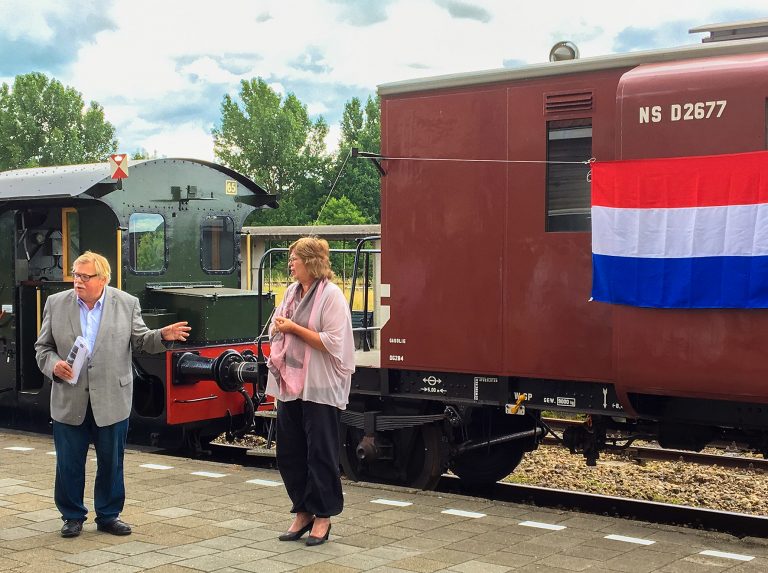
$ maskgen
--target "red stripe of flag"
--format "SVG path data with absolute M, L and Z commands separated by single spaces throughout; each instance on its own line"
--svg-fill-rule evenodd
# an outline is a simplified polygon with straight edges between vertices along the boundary
M 725 155 L 604 162 L 595 162 L 592 166 L 592 205 L 631 209 L 700 207 L 768 203 L 768 151 L 746 153 Z

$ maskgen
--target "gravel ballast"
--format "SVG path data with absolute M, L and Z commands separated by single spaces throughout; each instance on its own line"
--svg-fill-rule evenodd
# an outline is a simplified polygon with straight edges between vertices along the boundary
M 768 515 L 768 475 L 761 470 L 751 469 L 727 468 L 682 462 L 647 461 L 640 463 L 618 455 L 602 454 L 595 467 L 588 467 L 582 455 L 572 455 L 564 447 L 543 445 L 538 450 L 526 454 L 518 467 L 505 481 L 530 485 L 683 505 L 749 514 Z
M 530 485 L 683 505 L 757 515 L 768 515 L 768 475 L 763 470 L 728 468 L 683 462 L 649 461 L 638 462 L 619 455 L 602 453 L 595 467 L 587 466 L 583 456 L 570 454 L 566 448 L 560 446 L 542 445 L 535 451 L 526 453 L 518 467 L 505 481 Z M 249 447 L 264 446 L 264 438 L 250 435 L 243 438 L 237 444 Z M 222 435 L 216 442 L 225 443 Z

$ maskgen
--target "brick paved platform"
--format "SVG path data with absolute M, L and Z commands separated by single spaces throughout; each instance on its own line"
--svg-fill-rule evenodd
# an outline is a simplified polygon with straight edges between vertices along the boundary
M 172 457 L 131 449 L 126 454 L 125 465 L 128 500 L 122 518 L 134 527 L 134 534 L 123 538 L 96 531 L 91 515 L 80 538 L 64 539 L 58 534 L 62 523 L 52 498 L 55 461 L 51 437 L 0 430 L 0 571 L 65 573 L 73 571 L 188 573 L 196 571 L 276 573 L 286 571 L 350 573 L 355 572 L 389 573 L 446 571 L 462 573 L 598 571 L 651 572 L 768 572 L 768 541 L 757 539 L 739 540 L 729 536 L 590 515 L 396 488 L 344 483 L 346 511 L 334 519 L 330 543 L 310 548 L 299 542 L 280 542 L 275 538 L 290 525 L 289 502 L 276 471 Z M 86 494 L 92 493 L 95 453 L 89 465 Z

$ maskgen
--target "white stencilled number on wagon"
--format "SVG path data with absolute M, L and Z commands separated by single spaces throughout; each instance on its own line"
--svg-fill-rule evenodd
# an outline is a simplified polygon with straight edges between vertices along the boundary
M 657 123 L 662 120 L 662 108 L 658 105 L 653 106 L 645 106 L 639 108 L 639 123 L 650 123 L 648 122 Z
M 672 104 L 670 107 L 670 117 L 671 121 L 679 121 L 700 120 L 714 118 L 720 118 L 723 114 L 727 104 L 727 100 L 717 100 L 719 101 L 695 102 L 691 102 L 680 104 Z

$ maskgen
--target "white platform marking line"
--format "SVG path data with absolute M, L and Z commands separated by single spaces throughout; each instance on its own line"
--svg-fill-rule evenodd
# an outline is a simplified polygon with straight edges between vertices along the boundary
M 472 518 L 479 518 L 486 517 L 486 514 L 468 511 L 453 509 L 449 509 L 441 512 L 443 514 Z
M 523 521 L 518 524 L 522 526 L 531 527 L 550 530 L 557 531 L 561 530 L 566 529 L 566 526 L 545 523 L 532 521 Z
M 35 449 L 36 448 L 30 447 L 17 446 L 13 446 L 11 447 L 7 447 L 3 449 L 14 451 L 23 451 L 21 452 L 31 451 Z
M 50 451 L 45 453 L 48 455 L 56 456 L 56 451 Z
M 717 551 L 715 550 L 705 550 L 700 552 L 701 556 L 702 555 L 717 557 L 741 561 L 750 561 L 755 558 L 752 556 L 733 553 Z
M 169 466 L 157 464 L 147 463 L 149 464 L 143 464 L 139 466 L 147 469 L 166 470 L 173 469 L 173 466 Z
M 284 485 L 279 481 L 268 480 L 262 479 L 252 479 L 245 482 L 253 484 L 266 486 L 270 487 L 274 487 Z
M 228 475 L 229 474 L 224 474 L 220 473 L 204 471 L 199 471 L 195 472 L 191 472 L 191 475 L 202 476 L 200 477 L 219 478 L 224 477 Z
M 642 545 L 651 545 L 655 543 L 655 541 L 638 538 L 631 537 L 620 535 L 616 535 L 612 534 L 604 537 L 606 539 Z
M 371 503 L 386 505 L 400 507 L 405 507 L 413 505 L 411 502 L 400 501 L 396 500 L 392 500 L 380 498 L 380 499 L 371 500 Z

